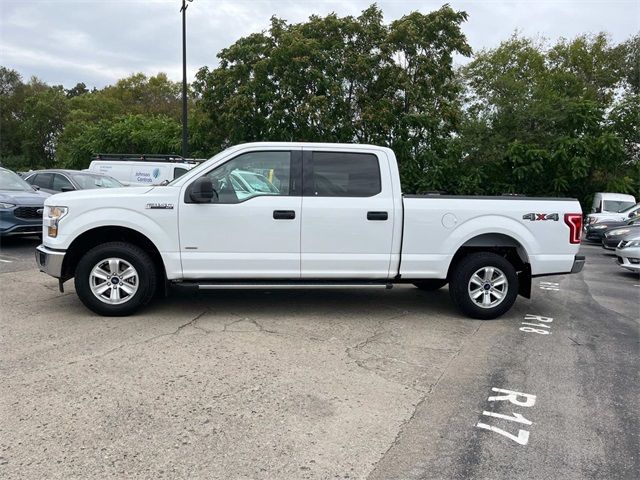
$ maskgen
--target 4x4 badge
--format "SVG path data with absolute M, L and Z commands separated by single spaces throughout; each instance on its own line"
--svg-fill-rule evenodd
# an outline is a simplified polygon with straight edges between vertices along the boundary
M 548 220 L 559 221 L 559 214 L 555 213 L 550 214 L 540 213 L 529 213 L 522 216 L 523 220 L 538 221 L 543 221 Z

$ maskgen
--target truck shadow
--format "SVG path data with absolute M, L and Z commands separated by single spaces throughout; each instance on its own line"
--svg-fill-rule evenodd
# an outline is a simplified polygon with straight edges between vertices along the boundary
M 320 317 L 329 317 L 359 315 L 371 316 L 415 313 L 442 316 L 462 316 L 455 309 L 450 300 L 447 287 L 435 292 L 425 292 L 411 286 L 398 286 L 390 290 L 363 288 L 307 289 L 281 290 L 277 289 L 188 291 L 176 289 L 166 298 L 152 303 L 148 309 L 164 308 L 166 303 L 177 307 L 181 304 L 192 307 L 194 303 L 203 308 L 208 308 L 220 313 L 227 311 L 236 315 L 246 316 L 259 315 L 272 316 L 281 314 Z

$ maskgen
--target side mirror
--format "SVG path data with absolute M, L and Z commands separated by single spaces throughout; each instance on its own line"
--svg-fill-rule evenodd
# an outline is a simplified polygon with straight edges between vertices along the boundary
M 190 185 L 188 193 L 189 199 L 194 203 L 211 203 L 215 195 L 217 201 L 217 196 L 214 191 L 212 183 L 210 177 L 204 176 L 199 178 L 194 182 Z
M 64 186 L 61 188 L 61 192 L 65 192 L 76 191 L 74 190 L 76 189 L 71 186 Z

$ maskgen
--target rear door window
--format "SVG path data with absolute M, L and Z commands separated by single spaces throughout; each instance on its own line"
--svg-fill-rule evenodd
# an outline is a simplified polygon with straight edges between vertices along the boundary
M 311 174 L 305 176 L 305 196 L 340 197 L 368 197 L 376 195 L 381 192 L 381 180 L 379 162 L 377 156 L 373 154 L 359 153 L 327 152 L 312 152 Z

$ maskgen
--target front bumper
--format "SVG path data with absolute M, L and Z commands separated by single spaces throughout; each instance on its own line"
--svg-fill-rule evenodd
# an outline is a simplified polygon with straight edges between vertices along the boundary
M 21 208 L 26 209 L 40 209 L 44 207 L 32 206 L 20 206 L 5 210 L 0 210 L 0 236 L 27 235 L 38 235 L 42 234 L 42 226 L 43 224 L 42 217 L 36 218 L 23 218 L 15 215 L 16 211 Z
M 640 272 L 640 247 L 632 247 L 630 248 L 616 249 L 616 254 L 618 263 L 621 267 L 634 272 Z
M 584 266 L 585 262 L 585 256 L 581 255 L 576 255 L 574 259 L 574 262 L 570 273 L 572 273 L 572 274 L 581 272 Z
M 36 247 L 35 256 L 37 265 L 40 271 L 57 278 L 62 278 L 62 270 L 64 258 L 66 252 L 53 250 L 49 249 L 43 245 Z

